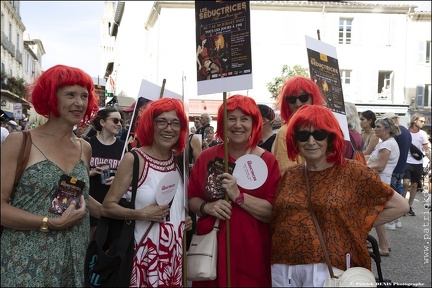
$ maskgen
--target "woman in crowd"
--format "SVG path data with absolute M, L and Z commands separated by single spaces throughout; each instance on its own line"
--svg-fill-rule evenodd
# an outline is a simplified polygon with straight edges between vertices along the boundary
M 141 144 L 139 148 L 132 149 L 139 155 L 140 167 L 135 209 L 127 209 L 117 204 L 123 195 L 130 198 L 134 156 L 130 153 L 125 153 L 113 182 L 104 200 L 101 212 L 103 216 L 118 219 L 135 220 L 135 251 L 130 286 L 137 287 L 177 287 L 182 285 L 182 262 L 183 256 L 182 245 L 183 231 L 191 229 L 192 222 L 189 216 L 185 217 L 186 213 L 183 187 L 181 183 L 181 174 L 175 162 L 174 153 L 181 154 L 185 146 L 185 140 L 188 130 L 188 124 L 183 105 L 180 100 L 172 98 L 162 98 L 148 104 L 144 110 L 139 122 L 136 136 Z M 158 205 L 156 202 L 158 190 L 158 185 L 168 176 L 173 174 L 178 176 L 178 183 L 173 200 L 170 204 Z M 149 226 L 150 230 L 147 237 L 142 239 Z M 152 222 L 156 225 L 151 226 Z
M 273 206 L 272 221 L 272 279 L 274 287 L 322 287 L 329 274 L 323 252 L 309 208 L 309 202 L 317 217 L 335 274 L 341 270 L 346 270 L 348 266 L 371 268 L 371 262 L 366 243 L 367 236 L 372 226 L 381 225 L 397 218 L 407 212 L 409 208 L 405 200 L 388 185 L 382 182 L 377 172 L 355 161 L 343 158 L 344 138 L 337 119 L 328 108 L 315 105 L 305 105 L 296 112 L 288 124 L 287 143 L 289 159 L 294 160 L 300 153 L 307 162 L 289 168 L 280 182 Z M 308 196 L 305 178 L 308 177 L 310 184 L 310 198 Z M 351 263 L 346 263 L 347 253 L 351 254 Z
M 90 163 L 90 194 L 94 199 L 100 203 L 102 203 L 106 195 L 113 180 L 123 154 L 124 142 L 116 137 L 122 125 L 123 121 L 118 110 L 112 107 L 108 107 L 100 110 L 93 121 L 93 127 L 99 132 L 88 140 L 92 147 L 92 155 Z M 98 221 L 98 219 L 94 217 L 90 217 L 90 226 L 91 228 L 90 239 L 92 239 L 96 229 Z
M 382 141 L 376 145 L 367 162 L 367 165 L 378 172 L 382 181 L 390 185 L 392 173 L 398 161 L 400 153 L 398 144 L 393 137 L 401 133 L 399 128 L 395 124 L 391 118 L 387 118 L 375 120 L 375 128 L 374 128 L 376 136 Z M 390 248 L 390 243 L 386 231 L 385 225 L 379 225 L 374 228 L 376 229 L 379 242 L 379 251 L 381 256 L 389 256 Z
M 379 139 L 375 134 L 374 130 L 375 126 L 376 117 L 375 113 L 370 110 L 366 110 L 366 111 L 361 112 L 360 118 L 360 122 L 362 133 L 361 133 L 363 141 L 363 153 L 365 156 L 369 156 L 375 148 L 379 141 Z
M 276 158 L 266 150 L 257 146 L 261 136 L 262 118 L 255 102 L 252 98 L 241 95 L 235 95 L 228 98 L 226 103 L 227 115 L 226 123 L 228 135 L 224 130 L 224 116 L 223 106 L 219 107 L 216 133 L 220 139 L 227 141 L 229 168 L 241 157 L 250 154 L 256 155 L 268 171 L 268 176 L 261 186 L 252 189 L 248 189 L 238 186 L 237 180 L 241 175 L 234 175 L 232 170 L 224 174 L 224 145 L 213 146 L 204 150 L 192 168 L 189 184 L 189 208 L 199 216 L 197 227 L 197 235 L 208 234 L 213 228 L 216 218 L 230 221 L 230 251 L 231 283 L 232 287 L 244 286 L 249 287 L 271 287 L 270 256 L 270 222 L 273 199 L 280 177 Z M 218 236 L 218 265 L 217 278 L 212 281 L 193 282 L 193 286 L 200 287 L 221 287 L 227 285 L 226 264 L 226 221 L 220 221 Z M 229 201 L 225 201 L 225 193 L 228 193 Z
M 355 151 L 362 151 L 362 137 L 360 133 L 361 132 L 360 123 L 358 115 L 357 109 L 354 103 L 349 102 L 345 102 L 345 109 L 348 127 L 350 139 L 350 141 L 346 141 L 345 151 L 344 154 L 344 158 L 353 159 Z
M 275 120 L 275 115 L 274 110 L 270 107 L 266 105 L 262 104 L 258 104 L 258 107 L 262 117 L 263 123 L 262 136 L 258 145 L 260 147 L 265 149 L 270 152 L 273 146 L 274 141 L 276 137 L 276 133 L 274 132 L 273 131 L 273 127 L 272 127 Z
M 302 163 L 305 161 L 300 157 L 291 161 L 288 159 L 287 152 L 286 141 L 287 126 L 292 115 L 302 106 L 307 104 L 316 105 L 325 105 L 325 99 L 315 82 L 308 78 L 300 76 L 293 76 L 285 82 L 278 97 L 277 107 L 279 107 L 282 119 L 284 123 L 278 131 L 272 150 L 277 159 L 281 174 L 283 175 L 287 168 L 298 163 Z
M 29 131 L 32 143 L 27 165 L 16 187 L 14 183 L 18 158 L 23 140 L 23 133 L 11 133 L 2 145 L 1 174 L 1 225 L 6 227 L 1 237 L 1 287 L 84 287 L 84 260 L 87 246 L 89 242 L 89 209 L 97 217 L 97 205 L 89 194 L 89 179 L 88 172 L 91 155 L 91 147 L 89 143 L 75 136 L 73 127 L 92 118 L 98 110 L 98 97 L 94 90 L 94 84 L 92 78 L 80 69 L 61 65 L 57 65 L 45 71 L 30 88 L 28 97 L 36 112 L 48 118 L 46 123 Z M 79 203 L 73 201 L 61 215 L 52 213 L 48 211 L 61 177 L 68 177 L 85 183 Z

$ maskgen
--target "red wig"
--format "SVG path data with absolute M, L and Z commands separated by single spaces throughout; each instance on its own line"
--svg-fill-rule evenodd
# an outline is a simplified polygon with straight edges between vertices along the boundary
M 345 144 L 344 137 L 338 121 L 331 111 L 331 110 L 326 107 L 317 105 L 305 105 L 300 107 L 290 120 L 288 124 L 286 137 L 287 151 L 289 159 L 293 161 L 296 159 L 299 153 L 297 146 L 297 141 L 295 138 L 294 134 L 299 128 L 314 126 L 315 130 L 324 130 L 330 134 L 327 138 L 328 143 L 327 154 L 328 155 L 326 160 L 329 162 L 335 162 L 342 165 L 344 156 L 343 155 Z
M 99 96 L 95 93 L 93 79 L 81 69 L 62 65 L 57 65 L 50 68 L 40 75 L 38 79 L 31 85 L 29 85 L 27 93 L 27 100 L 32 103 L 36 112 L 48 118 L 52 112 L 56 118 L 60 116 L 57 107 L 57 93 L 58 89 L 67 86 L 73 86 L 77 85 L 86 88 L 88 92 L 88 104 L 83 118 L 81 122 L 84 123 L 94 118 L 99 109 L 98 104 Z
M 287 123 L 293 114 L 290 109 L 286 100 L 286 97 L 299 95 L 301 91 L 308 94 L 312 95 L 312 105 L 322 105 L 326 102 L 317 84 L 310 79 L 302 76 L 293 76 L 288 79 L 283 85 L 280 94 L 279 93 L 276 107 L 280 108 L 281 118 Z
M 142 146 L 149 146 L 153 144 L 154 125 L 153 120 L 159 116 L 160 114 L 174 110 L 181 123 L 181 127 L 178 142 L 171 148 L 180 154 L 184 149 L 186 145 L 186 138 L 188 131 L 188 120 L 184 110 L 183 102 L 177 99 L 173 98 L 162 98 L 155 101 L 148 103 L 143 112 L 140 118 L 136 132 L 136 136 L 138 140 Z
M 260 112 L 256 103 L 253 98 L 237 94 L 232 96 L 228 98 L 226 102 L 226 106 L 227 112 L 237 109 L 241 110 L 245 115 L 252 117 L 252 131 L 251 136 L 248 143 L 248 147 L 254 147 L 258 144 L 262 134 L 262 118 Z M 218 138 L 219 138 L 223 141 L 225 140 L 224 129 L 224 113 L 223 104 L 218 108 L 217 121 L 217 128 L 216 133 Z

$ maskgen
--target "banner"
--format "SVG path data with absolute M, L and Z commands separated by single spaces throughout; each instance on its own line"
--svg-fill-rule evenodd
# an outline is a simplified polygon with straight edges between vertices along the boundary
M 196 54 L 198 95 L 209 94 L 239 90 L 246 90 L 252 88 L 252 66 L 250 28 L 250 8 L 249 1 L 195 1 L 196 23 L 196 43 L 197 49 Z

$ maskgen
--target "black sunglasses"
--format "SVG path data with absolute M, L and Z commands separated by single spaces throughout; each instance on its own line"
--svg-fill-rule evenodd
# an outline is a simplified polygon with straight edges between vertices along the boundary
M 296 131 L 295 134 L 296 139 L 301 142 L 306 142 L 310 138 L 311 134 L 316 141 L 321 141 L 327 138 L 328 136 L 328 132 L 324 130 L 316 130 L 312 132 L 306 131 Z
M 295 104 L 298 98 L 302 103 L 306 103 L 309 100 L 310 94 L 301 94 L 303 95 L 295 96 L 288 96 L 286 97 L 286 101 L 290 104 Z
M 123 124 L 123 120 L 122 119 L 111 117 L 113 118 L 107 118 L 108 121 L 108 119 L 112 120 L 115 125 L 118 125 L 119 123 Z

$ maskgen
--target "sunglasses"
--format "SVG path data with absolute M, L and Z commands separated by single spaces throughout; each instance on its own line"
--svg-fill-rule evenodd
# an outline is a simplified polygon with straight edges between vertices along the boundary
M 119 124 L 119 123 L 123 124 L 123 120 L 118 118 L 107 118 L 108 121 L 108 119 L 112 120 L 115 125 Z
M 309 99 L 311 95 L 309 94 L 301 94 L 303 95 L 295 96 L 288 96 L 286 97 L 286 101 L 290 104 L 295 104 L 298 98 L 302 103 L 306 103 Z
M 316 130 L 312 132 L 306 131 L 296 131 L 295 133 L 295 137 L 298 141 L 302 142 L 306 142 L 310 138 L 311 134 L 316 141 L 321 141 L 327 138 L 329 133 L 324 130 Z

